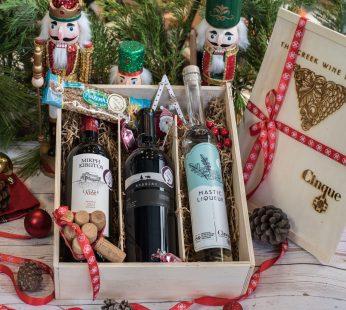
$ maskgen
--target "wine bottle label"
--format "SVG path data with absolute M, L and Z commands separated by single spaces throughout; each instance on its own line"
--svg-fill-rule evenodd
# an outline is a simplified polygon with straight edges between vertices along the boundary
M 193 237 L 195 252 L 211 248 L 222 248 L 231 249 L 230 241 L 229 228 L 228 224 L 224 193 L 220 159 L 218 149 L 213 144 L 207 143 L 201 143 L 194 146 L 186 156 L 185 165 L 189 195 L 189 200 L 191 215 Z
M 145 172 L 133 175 L 129 177 L 125 180 L 126 202 L 127 207 L 132 208 L 136 207 L 149 206 L 169 206 L 172 198 L 171 196 L 173 193 L 174 184 L 172 171 L 167 165 L 161 169 L 161 173 Z
M 109 159 L 103 156 L 95 154 L 80 154 L 73 157 L 72 178 L 72 185 L 71 210 L 75 212 L 82 210 L 84 210 L 90 213 L 97 210 L 100 210 L 104 212 L 106 216 L 106 225 L 104 230 L 104 234 L 107 238 L 109 235 L 109 209 L 110 189 L 112 189 L 112 175 L 109 169 Z

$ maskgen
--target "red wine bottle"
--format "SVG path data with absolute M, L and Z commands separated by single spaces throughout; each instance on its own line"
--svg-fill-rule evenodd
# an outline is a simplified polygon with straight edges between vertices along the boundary
M 158 249 L 176 254 L 176 230 L 174 192 L 174 179 L 170 161 L 164 152 L 155 147 L 155 111 L 146 108 L 138 111 L 138 149 L 131 154 L 126 161 L 125 166 L 125 180 L 126 210 L 125 215 L 126 247 L 127 261 L 136 262 L 150 262 L 152 254 L 156 253 Z
M 87 211 L 89 213 L 98 210 L 104 211 L 106 218 L 106 225 L 103 233 L 106 238 L 115 244 L 115 230 L 114 211 L 114 205 L 112 191 L 113 186 L 112 169 L 112 161 L 106 149 L 98 143 L 98 120 L 88 116 L 84 116 L 80 136 L 80 144 L 74 148 L 67 157 L 66 178 L 66 203 L 74 213 L 81 210 Z

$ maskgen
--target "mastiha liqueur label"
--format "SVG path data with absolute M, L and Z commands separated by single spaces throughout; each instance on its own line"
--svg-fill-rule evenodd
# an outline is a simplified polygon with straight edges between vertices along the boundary
M 71 211 L 76 212 L 82 210 L 86 211 L 90 213 L 97 210 L 104 211 L 107 220 L 104 234 L 107 238 L 109 235 L 109 209 L 110 189 L 112 189 L 112 175 L 109 169 L 109 159 L 103 156 L 95 154 L 86 153 L 73 156 L 71 205 Z
M 187 175 L 187 179 L 189 195 L 189 199 L 191 215 L 194 246 L 196 252 L 211 248 L 220 248 L 231 249 L 229 231 L 226 208 L 219 153 L 215 145 L 208 143 L 201 143 L 194 146 L 186 156 L 185 167 Z

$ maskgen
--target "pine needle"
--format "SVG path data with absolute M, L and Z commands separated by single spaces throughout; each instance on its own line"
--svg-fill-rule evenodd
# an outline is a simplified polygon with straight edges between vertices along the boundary
M 38 146 L 34 148 L 24 152 L 14 159 L 14 165 L 18 167 L 19 167 L 17 174 L 22 180 L 25 180 L 32 176 L 38 172 L 40 168 L 40 146 Z

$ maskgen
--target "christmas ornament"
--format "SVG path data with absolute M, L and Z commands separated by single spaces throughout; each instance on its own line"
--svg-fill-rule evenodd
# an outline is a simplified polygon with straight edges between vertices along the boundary
M 225 127 L 221 128 L 216 127 L 216 126 L 213 120 L 208 119 L 210 120 L 206 120 L 206 127 L 211 130 L 212 134 L 216 137 L 217 141 L 217 146 L 219 150 L 223 150 L 225 148 L 231 148 L 232 146 L 232 141 L 229 137 L 229 130 L 226 128 Z
M 0 181 L 0 213 L 5 211 L 8 209 L 10 196 L 9 190 L 7 185 L 5 181 L 1 180 Z
M 31 261 L 32 262 L 27 262 L 20 266 L 18 271 L 17 278 L 17 282 L 19 286 L 22 291 L 30 291 L 34 292 L 39 290 L 43 279 L 42 274 L 42 270 L 36 263 Z
M 14 182 L 14 180 L 12 176 L 13 172 L 13 164 L 10 158 L 5 154 L 1 152 L 0 153 L 0 174 L 5 174 L 3 175 L 7 176 L 7 181 L 11 184 L 15 183 Z
M 81 10 L 81 6 L 78 0 L 52 0 L 49 4 L 49 10 L 41 21 L 41 31 L 39 37 L 35 39 L 34 46 L 34 59 L 32 85 L 38 89 L 42 87 L 44 83 L 44 77 L 48 71 L 60 77 L 62 81 L 79 81 L 83 83 L 88 83 L 90 78 L 92 61 L 91 57 L 93 50 L 93 46 L 91 42 L 91 31 L 87 17 Z M 49 105 L 49 124 L 50 146 L 48 154 L 42 154 L 42 170 L 47 172 L 48 177 L 54 175 L 54 166 L 47 156 L 53 158 L 55 155 L 55 126 L 57 115 L 57 108 Z M 45 87 L 51 87 L 51 81 L 47 79 Z M 44 136 L 40 135 L 40 141 Z
M 176 111 L 179 118 L 184 124 L 187 124 L 187 122 L 175 95 L 172 87 L 168 79 L 167 75 L 164 75 L 161 80 L 159 87 L 151 107 L 155 112 L 157 108 L 163 91 L 166 86 L 166 88 L 170 97 L 171 102 L 170 107 Z
M 268 243 L 272 245 L 277 245 L 283 243 L 287 238 L 290 227 L 289 221 L 286 214 L 280 209 L 273 206 L 265 206 L 263 207 L 254 209 L 250 217 L 250 224 L 252 236 L 255 240 L 259 240 Z
M 37 209 L 29 212 L 25 217 L 24 222 L 24 226 L 27 232 L 33 237 L 39 238 L 43 238 L 47 236 L 50 232 L 52 225 L 52 220 L 49 214 L 45 210 L 41 209 Z
M 119 303 L 112 299 L 106 299 L 105 301 L 104 299 L 104 304 L 101 308 L 101 310 L 133 310 L 133 307 L 128 303 L 129 302 L 124 300 Z
M 202 68 L 203 74 L 203 82 L 209 85 L 220 85 L 233 80 L 236 64 L 236 55 L 239 48 L 246 50 L 249 44 L 247 37 L 247 28 L 244 22 L 240 17 L 241 5 L 241 0 L 207 0 L 206 5 L 206 17 L 197 28 L 197 50 L 203 52 Z
M 149 70 L 143 67 L 144 61 L 144 46 L 140 43 L 136 41 L 124 41 L 120 44 L 119 51 L 119 61 L 118 65 L 111 68 L 110 84 L 136 85 L 150 85 L 152 82 L 152 76 Z
M 168 134 L 169 131 L 174 121 L 173 114 L 167 109 L 161 106 L 161 109 L 162 111 L 159 118 L 159 127 L 160 131 L 166 134 Z

